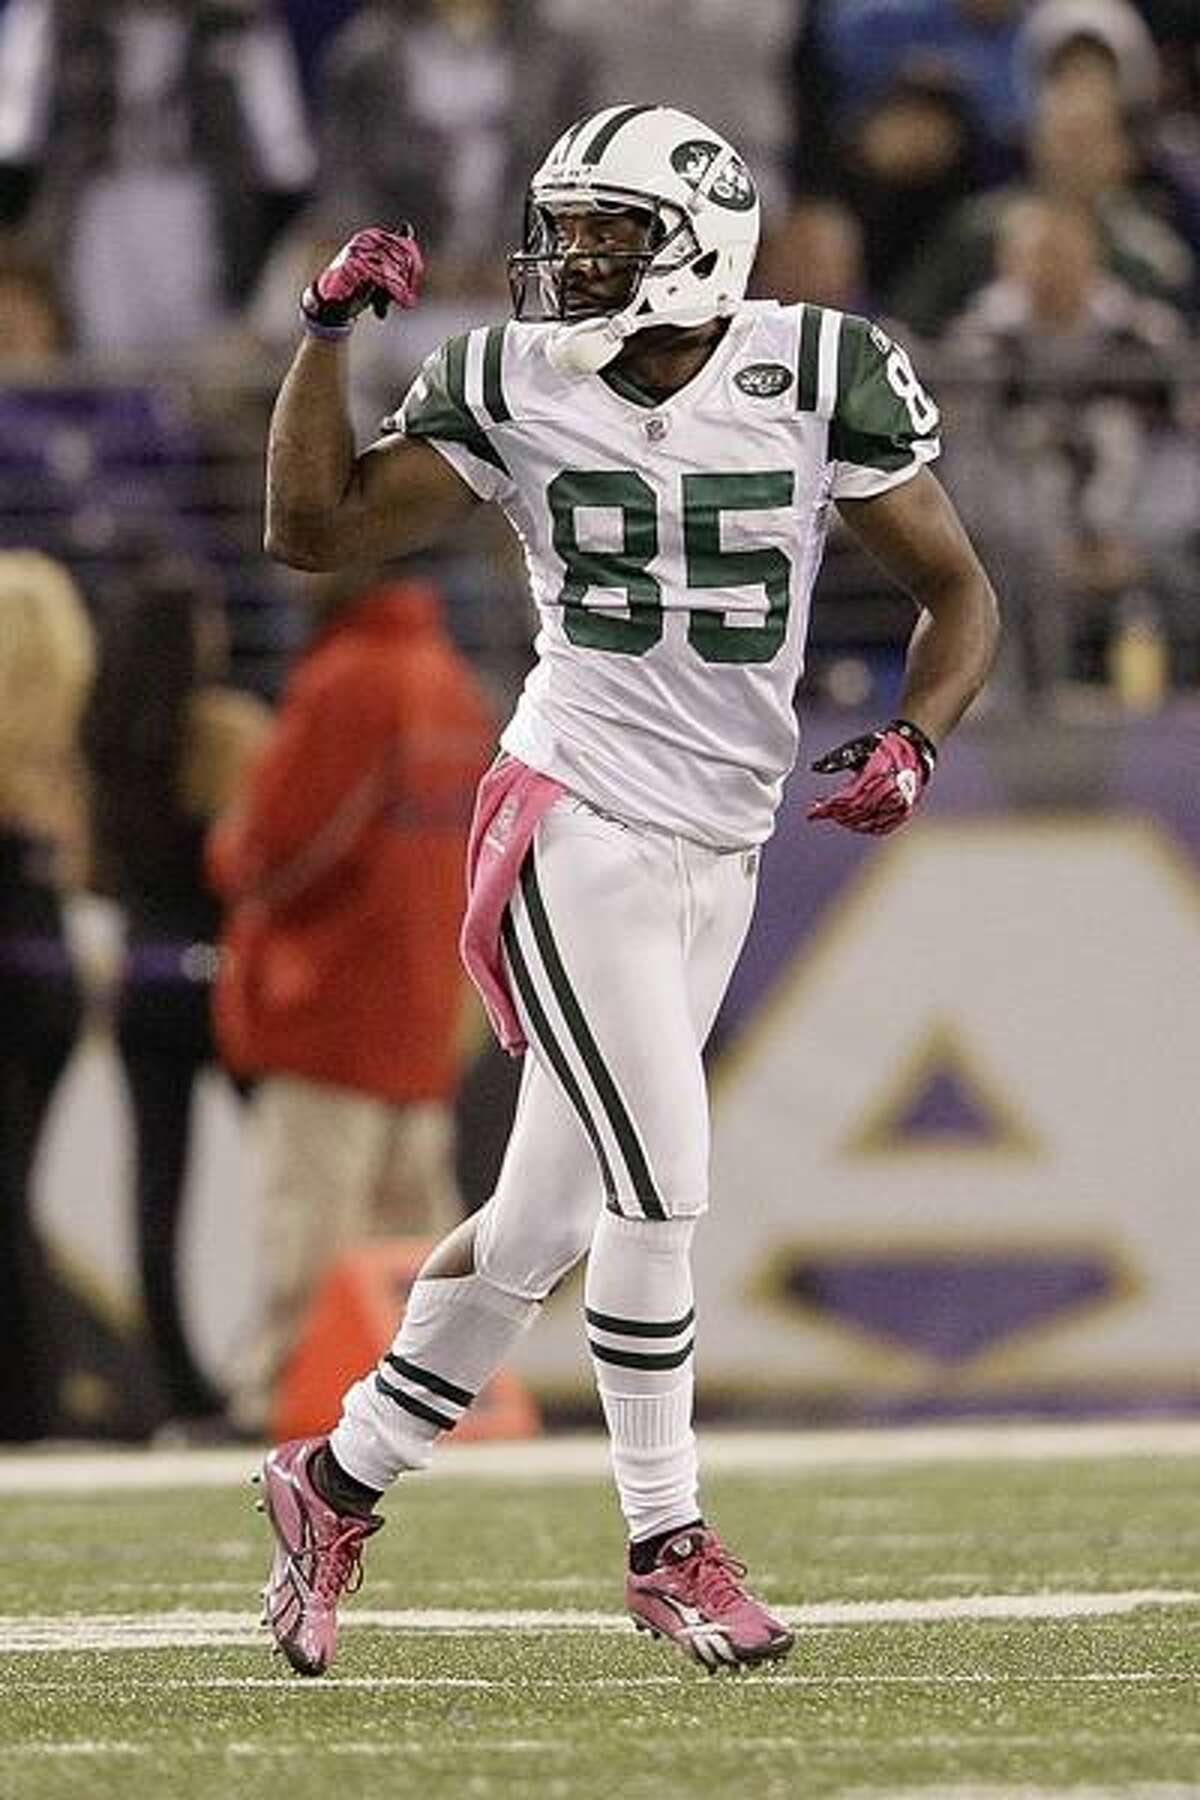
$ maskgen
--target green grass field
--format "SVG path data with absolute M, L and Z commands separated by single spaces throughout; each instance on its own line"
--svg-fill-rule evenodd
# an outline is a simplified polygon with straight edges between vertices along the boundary
M 1005 1438 L 947 1436 L 914 1459 L 897 1433 L 843 1458 L 831 1434 L 811 1457 L 799 1440 L 714 1443 L 708 1514 L 751 1565 L 753 1584 L 797 1621 L 798 1647 L 782 1666 L 714 1679 L 624 1624 L 620 1611 L 621 1532 L 597 1449 L 580 1472 L 553 1441 L 501 1460 L 460 1448 L 388 1500 L 388 1528 L 369 1547 L 366 1586 L 348 1608 L 338 1663 L 323 1681 L 301 1681 L 270 1656 L 255 1621 L 268 1540 L 236 1457 L 0 1458 L 0 1795 L 5 1800 L 209 1800 L 259 1794 L 301 1800 L 418 1796 L 423 1800 L 670 1800 L 683 1796 L 881 1796 L 1200 1795 L 1200 1435 L 1182 1428 L 1122 1438 L 1085 1431 L 1075 1443 L 1025 1433 L 1038 1454 L 1016 1453 Z

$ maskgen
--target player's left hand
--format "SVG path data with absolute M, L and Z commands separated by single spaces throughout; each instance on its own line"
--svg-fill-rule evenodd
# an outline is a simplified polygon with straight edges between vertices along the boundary
M 853 738 L 820 756 L 810 765 L 815 772 L 828 775 L 853 770 L 855 779 L 826 800 L 813 803 L 806 816 L 811 820 L 829 819 L 855 832 L 883 835 L 895 830 L 911 817 L 933 772 L 937 756 L 936 746 L 919 727 L 898 718 L 882 728 Z

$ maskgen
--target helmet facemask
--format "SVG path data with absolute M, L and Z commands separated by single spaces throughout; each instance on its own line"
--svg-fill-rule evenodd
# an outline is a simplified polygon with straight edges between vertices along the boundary
M 662 200 L 649 205 L 644 196 L 589 192 L 527 199 L 523 249 L 508 256 L 508 273 L 515 317 L 577 322 L 634 309 L 647 277 L 679 269 L 700 252 L 689 220 L 681 210 Z M 643 229 L 644 243 L 628 248 L 603 243 L 577 250 L 563 245 L 563 220 L 578 213 L 636 220 Z M 600 267 L 602 284 L 608 285 L 619 271 L 628 275 L 624 285 L 614 284 L 612 294 L 591 302 L 572 303 L 573 278 L 586 270 Z M 537 299 L 537 313 L 529 311 L 532 296 Z

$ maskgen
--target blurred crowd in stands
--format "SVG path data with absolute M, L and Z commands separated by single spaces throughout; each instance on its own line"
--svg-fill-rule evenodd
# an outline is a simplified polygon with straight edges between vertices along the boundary
M 57 552 L 83 579 L 162 543 L 220 563 L 233 610 L 235 671 L 265 693 L 277 688 L 289 651 L 286 594 L 257 554 L 256 485 L 266 407 L 295 339 L 296 293 L 317 265 L 358 224 L 411 219 L 427 249 L 430 275 L 422 309 L 359 335 L 354 354 L 356 417 L 365 433 L 392 408 L 420 359 L 452 330 L 507 313 L 504 252 L 520 239 L 525 179 L 565 121 L 610 102 L 669 100 L 714 123 L 743 148 L 764 190 L 766 230 L 755 291 L 860 310 L 887 322 L 908 344 L 950 421 L 945 475 L 995 567 L 1014 629 L 991 704 L 1014 711 L 1111 685 L 1128 622 L 1153 626 L 1165 688 L 1198 684 L 1196 331 L 1200 318 L 1200 8 L 1191 0 L 755 0 L 609 0 L 250 0 L 1 0 L 0 18 L 0 529 L 3 541 Z M 905 622 L 855 556 L 832 557 L 816 629 L 812 683 L 831 698 L 862 698 L 891 677 Z M 487 531 L 444 570 L 454 628 L 504 702 L 524 671 L 526 619 L 519 569 L 504 540 Z
M 1151 709 L 1200 691 L 1200 5 L 1182 0 L 513 0 L 0 0 L 0 995 L 5 1023 L 0 1069 L 5 1375 L 39 1331 L 41 1268 L 26 1195 L 38 1130 L 84 1012 L 58 909 L 64 883 L 108 895 L 125 925 L 123 960 L 107 996 L 142 1150 L 134 1197 L 143 1298 L 169 1417 L 219 1416 L 224 1399 L 190 1352 L 175 1279 L 191 1097 L 197 1074 L 218 1060 L 209 1007 L 223 922 L 203 846 L 212 821 L 242 795 L 306 628 L 298 586 L 260 553 L 261 460 L 270 401 L 296 341 L 296 295 L 333 249 L 358 225 L 412 220 L 427 252 L 429 282 L 419 311 L 358 332 L 352 352 L 355 415 L 364 434 L 394 407 L 423 356 L 454 331 L 507 316 L 504 252 L 519 243 L 527 175 L 568 121 L 613 102 L 667 102 L 699 114 L 742 148 L 763 189 L 765 232 L 753 292 L 869 313 L 905 340 L 947 417 L 944 475 L 992 570 L 1007 618 L 1005 660 L 985 704 L 998 718 Z M 528 664 L 529 617 L 519 559 L 504 529 L 491 522 L 405 578 L 442 619 L 485 711 L 504 713 Z M 834 706 L 886 704 L 911 614 L 856 552 L 835 538 L 819 590 L 807 695 Z M 0 1396 L 0 1436 L 39 1436 L 56 1415 L 31 1380 Z M 369 606 L 390 592 L 377 571 L 358 573 Z

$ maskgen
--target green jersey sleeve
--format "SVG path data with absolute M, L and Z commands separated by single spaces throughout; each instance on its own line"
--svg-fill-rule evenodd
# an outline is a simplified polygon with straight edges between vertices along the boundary
M 907 352 L 876 324 L 848 314 L 842 319 L 838 351 L 837 396 L 830 424 L 829 455 L 834 467 L 832 498 L 868 498 L 901 483 L 940 453 L 938 408 L 922 386 Z
M 426 360 L 397 412 L 384 422 L 384 428 L 411 438 L 430 442 L 446 457 L 477 494 L 486 499 L 498 498 L 512 485 L 509 469 L 495 438 L 498 412 L 503 422 L 509 416 L 503 404 L 499 373 L 503 327 L 453 337 Z

